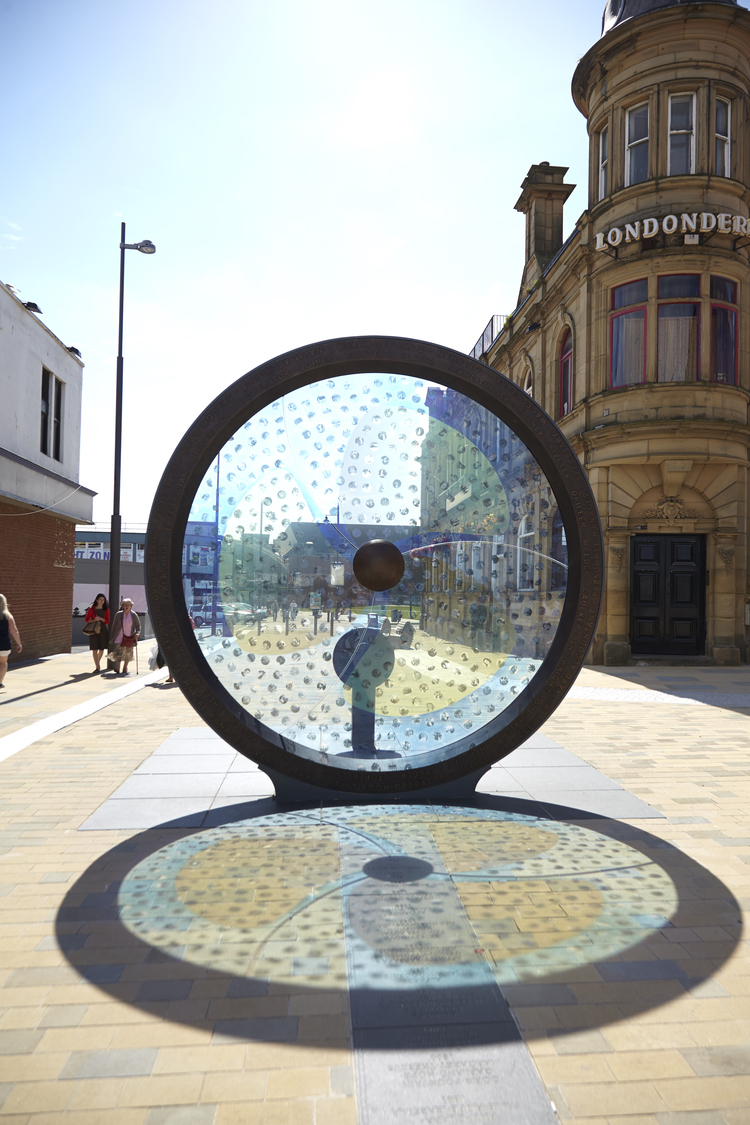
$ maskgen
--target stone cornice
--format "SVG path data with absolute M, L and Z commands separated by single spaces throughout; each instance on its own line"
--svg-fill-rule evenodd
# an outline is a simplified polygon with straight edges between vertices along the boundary
M 718 20 L 732 27 L 732 33 L 737 36 L 738 24 L 747 36 L 747 46 L 750 51 L 750 12 L 747 8 L 731 7 L 710 1 L 692 4 L 688 7 L 670 7 L 638 16 L 615 28 L 599 39 L 583 56 L 576 67 L 571 86 L 573 101 L 584 117 L 588 117 L 588 96 L 591 85 L 590 72 L 598 67 L 603 78 L 609 62 L 618 56 L 630 58 L 639 48 L 639 39 L 645 31 L 653 31 L 660 27 L 668 27 L 670 39 L 674 43 L 674 26 L 676 22 L 685 23 L 689 20 Z M 702 27 L 700 31 L 701 38 L 707 37 L 708 27 Z M 673 56 L 667 65 L 674 66 Z M 720 37 L 724 40 L 726 33 Z
M 624 440 L 658 437 L 666 434 L 679 432 L 691 437 L 704 436 L 716 440 L 739 439 L 746 444 L 750 442 L 750 425 L 709 419 L 661 419 L 638 422 L 616 423 L 606 424 L 599 429 L 585 431 L 575 434 L 565 434 L 574 449 L 594 449 Z M 747 458 L 739 458 L 728 456 L 725 460 L 733 462 L 741 459 L 747 464 Z M 633 455 L 638 460 L 643 460 L 642 454 Z M 712 454 L 712 460 L 723 459 Z M 615 460 L 623 460 L 618 456 Z

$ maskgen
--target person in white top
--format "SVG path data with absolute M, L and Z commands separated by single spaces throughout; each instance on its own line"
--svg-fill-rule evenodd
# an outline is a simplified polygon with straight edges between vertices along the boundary
M 120 674 L 120 663 L 124 665 L 122 674 L 128 675 L 128 665 L 134 653 L 140 633 L 140 621 L 138 615 L 133 609 L 133 603 L 131 599 L 125 597 L 122 601 L 122 608 L 115 616 L 111 632 L 111 644 L 109 658 L 113 662 L 115 674 Z

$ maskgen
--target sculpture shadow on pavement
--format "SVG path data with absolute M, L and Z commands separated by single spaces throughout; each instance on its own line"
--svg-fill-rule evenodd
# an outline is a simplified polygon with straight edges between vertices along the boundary
M 375 1050 L 518 1041 L 513 1013 L 551 1005 L 572 1012 L 570 1027 L 595 1027 L 633 1016 L 684 995 L 715 973 L 731 954 L 741 935 L 739 907 L 726 885 L 680 850 L 640 828 L 607 819 L 539 816 L 537 806 L 492 797 L 457 805 L 390 804 L 300 808 L 288 812 L 268 811 L 200 832 L 163 827 L 137 835 L 98 858 L 69 891 L 57 914 L 57 938 L 68 960 L 89 983 L 156 1017 L 215 1030 L 215 1035 L 311 1046 L 350 1038 Z M 612 1002 L 585 1003 L 586 982 L 615 984 Z

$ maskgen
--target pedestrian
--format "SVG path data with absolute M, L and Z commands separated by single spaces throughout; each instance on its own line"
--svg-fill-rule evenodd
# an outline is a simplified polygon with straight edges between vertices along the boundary
M 11 653 L 11 637 L 16 646 L 18 654 L 22 651 L 21 639 L 13 616 L 8 609 L 8 604 L 4 595 L 0 594 L 0 689 L 4 687 L 3 682 L 8 666 L 8 659 Z
M 101 671 L 101 660 L 109 646 L 109 632 L 108 627 L 110 619 L 110 612 L 108 602 L 104 594 L 99 593 L 92 604 L 88 609 L 85 616 L 85 625 L 93 625 L 93 630 L 84 627 L 84 632 L 88 634 L 89 646 L 93 656 L 96 672 Z
M 296 623 L 297 614 L 298 610 L 298 603 L 293 599 L 289 605 L 289 609 L 291 620 Z
M 160 670 L 166 665 L 166 661 L 160 649 L 158 647 L 155 662 L 156 668 Z M 166 683 L 174 683 L 174 678 L 168 666 L 167 667 L 168 675 Z
M 128 665 L 134 653 L 140 633 L 140 621 L 138 615 L 133 609 L 133 603 L 131 599 L 125 597 L 122 601 L 122 609 L 116 613 L 112 627 L 111 634 L 110 659 L 114 666 L 114 672 L 119 676 L 121 661 L 124 665 L 122 675 L 128 675 Z
M 154 645 L 155 653 L 153 667 L 150 659 L 148 665 L 152 670 L 153 673 L 156 668 L 160 669 L 166 666 L 166 674 L 165 684 L 174 684 L 174 677 L 170 671 L 170 667 L 166 662 L 164 655 L 159 645 Z M 188 617 L 193 632 L 196 632 L 196 622 L 192 620 L 191 616 L 188 612 Z

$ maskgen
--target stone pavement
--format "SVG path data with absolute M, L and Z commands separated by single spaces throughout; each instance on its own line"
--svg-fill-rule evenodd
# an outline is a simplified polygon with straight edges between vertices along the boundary
M 117 676 L 111 672 L 95 673 L 93 659 L 89 651 L 66 654 L 11 665 L 6 675 L 3 687 L 0 691 L 0 738 L 73 707 L 93 700 L 130 682 L 148 675 L 148 660 L 153 641 L 145 641 L 138 648 L 139 672 L 137 676 L 135 660 L 131 661 L 129 677 Z
M 588 669 L 540 735 L 645 804 L 651 815 L 615 819 L 566 811 L 497 789 L 461 806 L 363 806 L 284 811 L 262 794 L 223 797 L 220 821 L 191 826 L 79 830 L 143 765 L 160 757 L 177 731 L 211 738 L 176 686 L 154 682 L 0 760 L 0 1124 L 107 1123 L 118 1125 L 380 1125 L 386 1122 L 572 1122 L 606 1125 L 750 1125 L 750 960 L 741 920 L 749 905 L 750 686 L 746 669 L 645 668 Z M 13 705 L 10 685 L 24 676 L 24 695 L 39 690 L 46 712 L 78 673 L 77 656 L 11 670 L 0 714 Z

